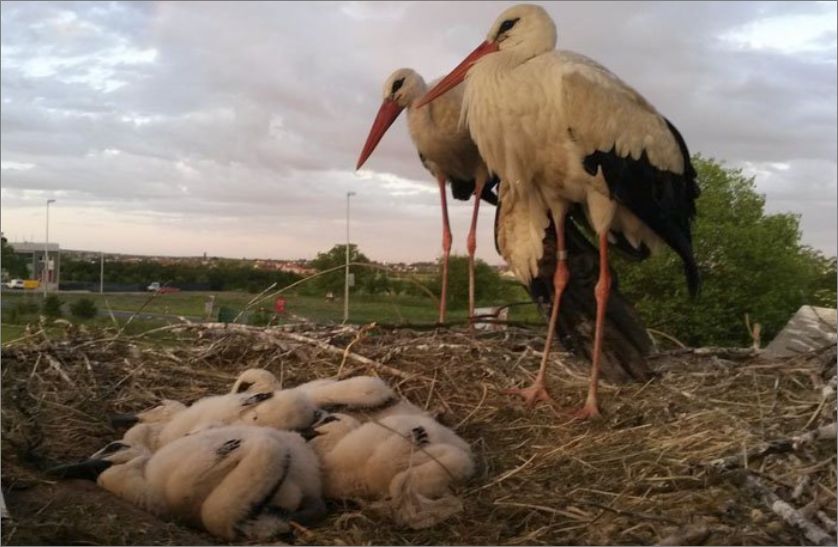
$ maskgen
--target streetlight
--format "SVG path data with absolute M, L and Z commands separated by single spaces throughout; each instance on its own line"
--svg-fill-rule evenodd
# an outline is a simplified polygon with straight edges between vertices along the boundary
M 344 311 L 343 322 L 346 323 L 349 317 L 349 286 L 350 274 L 349 270 L 350 254 L 350 197 L 356 195 L 356 192 L 349 191 L 346 196 L 347 200 L 346 217 L 346 254 L 344 304 Z
M 49 239 L 49 205 L 55 202 L 55 199 L 48 199 L 46 202 L 46 238 L 44 252 L 44 262 L 43 273 L 44 285 L 43 289 L 44 297 L 47 297 L 49 277 L 49 259 L 48 255 Z

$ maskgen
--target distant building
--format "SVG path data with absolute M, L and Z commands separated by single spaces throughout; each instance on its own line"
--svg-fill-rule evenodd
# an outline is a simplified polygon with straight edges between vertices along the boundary
M 9 243 L 16 255 L 25 257 L 27 261 L 27 268 L 29 272 L 29 279 L 36 279 L 43 283 L 47 283 L 48 290 L 57 290 L 60 279 L 60 246 L 56 243 L 50 243 L 48 247 L 49 267 L 45 269 L 45 244 L 36 242 L 23 242 L 19 243 Z

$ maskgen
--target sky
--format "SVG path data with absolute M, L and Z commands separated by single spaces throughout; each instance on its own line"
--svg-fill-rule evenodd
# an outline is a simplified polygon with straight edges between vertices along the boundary
M 50 240 L 67 249 L 144 254 L 224 256 L 234 258 L 309 258 L 346 239 L 346 194 L 351 190 L 351 238 L 369 258 L 382 261 L 433 261 L 441 252 L 441 219 L 437 184 L 419 163 L 403 117 L 395 123 L 360 173 L 353 168 L 380 103 L 383 82 L 394 69 L 411 66 L 429 81 L 446 73 L 483 40 L 495 17 L 512 3 L 218 2 L 2 2 L 0 229 L 10 241 L 44 241 L 48 198 Z M 595 58 L 640 92 L 679 128 L 691 150 L 752 174 L 770 212 L 800 213 L 804 242 L 833 256 L 836 252 L 836 126 L 836 4 L 832 2 L 549 3 L 542 3 L 557 22 L 559 46 Z M 496 265 L 502 263 L 493 246 L 493 211 L 484 205 L 478 236 L 478 257 Z M 453 201 L 450 206 L 455 253 L 464 254 L 471 204 Z

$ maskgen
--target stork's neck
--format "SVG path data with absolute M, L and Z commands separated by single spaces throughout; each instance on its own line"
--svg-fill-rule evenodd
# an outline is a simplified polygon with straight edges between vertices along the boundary
M 421 79 L 419 79 L 411 86 L 409 94 L 405 98 L 408 110 L 414 110 L 414 106 L 426 93 L 428 89 L 428 85 Z
M 97 481 L 101 487 L 128 501 L 154 513 L 160 514 L 164 511 L 165 507 L 161 494 L 151 487 L 145 475 L 145 469 L 151 455 L 143 455 L 123 464 L 113 466 L 104 471 L 99 477 Z

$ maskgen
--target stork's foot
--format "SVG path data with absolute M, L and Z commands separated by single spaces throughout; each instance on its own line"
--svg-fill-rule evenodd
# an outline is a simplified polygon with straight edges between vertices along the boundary
M 596 403 L 597 402 L 587 402 L 582 408 L 577 411 L 573 413 L 573 417 L 577 419 L 583 420 L 594 419 L 601 417 L 601 414 Z
M 525 406 L 529 408 L 534 407 L 537 402 L 544 401 L 554 406 L 555 402 L 549 394 L 543 381 L 544 380 L 536 380 L 532 385 L 526 388 L 514 388 L 506 390 L 504 393 L 508 395 L 516 395 L 523 398 Z

